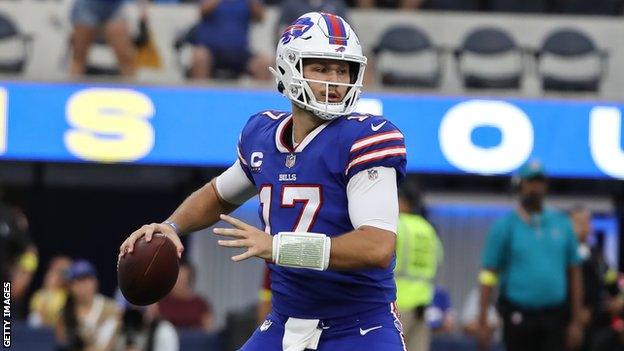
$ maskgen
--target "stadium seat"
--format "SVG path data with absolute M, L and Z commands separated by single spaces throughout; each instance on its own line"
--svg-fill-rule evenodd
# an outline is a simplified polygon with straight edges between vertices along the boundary
M 117 76 L 121 75 L 117 62 L 112 50 L 108 45 L 104 37 L 100 34 L 98 35 L 90 48 L 90 52 L 88 56 L 88 60 L 85 67 L 85 74 L 91 76 Z
M 23 72 L 28 58 L 30 45 L 32 38 L 28 35 L 20 32 L 14 22 L 5 14 L 0 11 L 0 73 L 6 73 L 17 74 Z
M 456 50 L 455 55 L 459 72 L 465 88 L 512 89 L 516 89 L 520 87 L 522 74 L 524 70 L 522 51 L 516 44 L 513 38 L 506 32 L 501 29 L 489 27 L 481 27 L 470 32 L 466 37 L 460 49 Z
M 383 85 L 389 86 L 412 87 L 435 87 L 439 85 L 441 73 L 440 50 L 433 46 L 427 34 L 414 26 L 406 25 L 398 25 L 390 28 L 384 33 L 374 50 L 377 62 L 376 66 Z
M 594 92 L 598 91 L 605 69 L 607 56 L 606 52 L 599 50 L 592 39 L 581 31 L 574 29 L 560 29 L 549 34 L 536 54 L 537 65 L 542 84 L 543 90 L 566 91 L 581 91 Z
M 175 51 L 175 55 L 176 63 L 183 76 L 186 78 L 190 78 L 190 72 L 193 40 L 197 26 L 197 23 L 178 33 L 174 40 L 173 47 Z

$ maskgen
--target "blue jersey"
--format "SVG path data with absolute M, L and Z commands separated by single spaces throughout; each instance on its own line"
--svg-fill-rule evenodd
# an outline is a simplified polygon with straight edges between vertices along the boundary
M 323 124 L 311 132 L 293 149 L 285 139 L 292 137 L 292 117 L 289 113 L 277 111 L 266 111 L 252 116 L 241 133 L 238 149 L 240 163 L 247 176 L 256 187 L 260 199 L 259 214 L 267 232 L 274 235 L 282 231 L 322 233 L 332 237 L 354 230 L 348 211 L 347 185 L 351 177 L 360 172 L 378 166 L 395 168 L 398 182 L 405 176 L 406 154 L 402 133 L 389 121 L 379 116 L 355 114 L 341 117 Z M 290 317 L 313 319 L 341 317 L 388 305 L 397 298 L 393 276 L 394 258 L 392 264 L 384 269 L 370 269 L 351 271 L 317 271 L 309 269 L 290 268 L 270 264 L 273 299 L 273 308 L 277 312 Z M 375 171 L 371 170 L 367 176 L 375 178 Z

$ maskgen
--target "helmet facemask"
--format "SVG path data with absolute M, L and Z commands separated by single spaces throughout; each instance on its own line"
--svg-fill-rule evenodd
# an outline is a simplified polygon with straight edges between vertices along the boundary
M 287 64 L 291 65 L 290 69 L 280 69 L 278 57 L 278 67 L 279 73 L 271 68 L 271 71 L 279 83 L 285 81 L 280 78 L 288 71 L 293 72 L 290 82 L 289 87 L 284 86 L 282 93 L 286 95 L 291 101 L 301 108 L 309 111 L 318 117 L 325 120 L 331 120 L 343 115 L 350 114 L 355 108 L 361 92 L 364 73 L 366 63 L 349 60 L 341 57 L 331 57 L 316 55 L 306 55 L 306 57 L 301 57 L 299 55 L 293 64 L 285 60 Z M 303 73 L 304 62 L 306 58 L 311 58 L 330 59 L 347 61 L 349 65 L 350 83 L 342 83 L 304 78 Z M 330 86 L 344 86 L 349 87 L 340 102 L 329 102 L 329 96 Z M 309 83 L 316 83 L 325 84 L 325 96 L 324 100 L 318 101 Z

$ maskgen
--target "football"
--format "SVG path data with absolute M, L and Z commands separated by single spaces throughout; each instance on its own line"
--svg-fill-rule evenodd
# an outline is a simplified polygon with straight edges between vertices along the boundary
M 179 269 L 179 262 L 175 246 L 172 241 L 162 234 L 156 232 L 149 243 L 143 237 L 135 243 L 133 252 L 125 254 L 118 262 L 118 284 L 123 295 L 131 304 L 143 306 L 152 304 L 160 300 L 170 292 L 177 280 Z

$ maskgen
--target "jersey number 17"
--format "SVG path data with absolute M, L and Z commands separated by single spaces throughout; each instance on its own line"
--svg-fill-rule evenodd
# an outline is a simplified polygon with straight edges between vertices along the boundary
M 303 203 L 292 231 L 295 232 L 310 232 L 322 204 L 322 193 L 320 185 L 298 184 L 293 184 L 289 185 L 281 185 L 280 198 L 280 208 L 294 208 L 297 203 Z M 271 207 L 273 192 L 273 186 L 269 184 L 262 186 L 259 195 L 260 203 L 262 207 L 262 215 L 265 226 L 265 232 L 271 233 L 271 223 L 270 219 L 271 213 Z

